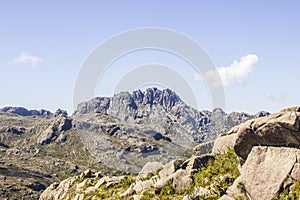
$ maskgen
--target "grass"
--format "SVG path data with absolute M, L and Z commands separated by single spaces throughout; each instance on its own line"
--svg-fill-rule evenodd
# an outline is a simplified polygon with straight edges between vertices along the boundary
M 276 200 L 299 200 L 300 198 L 300 180 L 299 180 L 295 182 L 293 187 L 295 188 L 291 191 L 288 189 L 286 189 L 279 194 L 277 198 L 273 199 Z
M 218 198 L 225 194 L 228 187 L 232 185 L 235 179 L 240 175 L 238 169 L 238 162 L 237 157 L 235 153 L 231 148 L 225 153 L 219 155 L 214 161 L 210 161 L 206 167 L 200 168 L 198 172 L 193 175 L 195 187 L 201 187 L 209 189 L 212 191 L 212 194 L 206 197 L 205 199 L 213 199 Z

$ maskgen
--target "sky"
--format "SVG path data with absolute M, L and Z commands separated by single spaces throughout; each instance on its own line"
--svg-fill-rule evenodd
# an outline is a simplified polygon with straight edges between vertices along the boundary
M 253 114 L 261 110 L 275 112 L 287 107 L 300 105 L 300 94 L 297 90 L 300 59 L 299 53 L 300 49 L 300 1 L 208 1 L 194 0 L 180 1 L 172 0 L 160 1 L 156 0 L 148 1 L 129 0 L 123 1 L 77 1 L 57 1 L 38 1 L 30 0 L 22 1 L 12 0 L 0 2 L 0 107 L 7 106 L 21 106 L 31 109 L 47 109 L 54 112 L 57 108 L 66 109 L 69 113 L 73 112 L 73 98 L 75 85 L 82 66 L 91 53 L 104 42 L 111 37 L 127 31 L 147 27 L 156 27 L 175 31 L 185 35 L 190 38 L 202 47 L 215 65 L 222 81 L 225 93 L 225 112 L 241 111 Z M 104 74 L 99 79 L 94 96 L 112 96 L 118 82 L 133 70 L 144 64 L 154 63 L 165 65 L 184 77 L 187 83 L 193 90 L 197 100 L 199 110 L 211 110 L 213 106 L 210 93 L 202 77 L 210 78 L 209 74 L 200 74 L 193 70 L 192 66 L 180 58 L 169 53 L 155 50 L 144 50 L 124 55 L 110 65 Z M 140 87 L 160 86 L 164 84 L 153 82 L 145 83 Z M 133 90 L 139 87 L 127 89 Z

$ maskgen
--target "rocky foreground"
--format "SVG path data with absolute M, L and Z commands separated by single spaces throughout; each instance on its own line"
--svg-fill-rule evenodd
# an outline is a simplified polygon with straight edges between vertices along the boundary
M 120 176 L 108 176 L 101 172 L 96 173 L 88 170 L 80 175 L 69 178 L 59 183 L 54 183 L 41 194 L 40 200 L 74 199 L 78 200 L 89 199 L 182 199 L 186 200 L 207 199 L 219 199 L 223 200 L 242 199 L 260 200 L 283 199 L 300 199 L 300 107 L 285 110 L 269 116 L 250 120 L 231 129 L 228 133 L 218 137 L 214 143 L 204 143 L 195 148 L 192 156 L 188 159 L 178 158 L 168 163 L 150 162 L 146 164 L 137 176 L 132 175 Z M 210 150 L 210 154 L 199 155 Z

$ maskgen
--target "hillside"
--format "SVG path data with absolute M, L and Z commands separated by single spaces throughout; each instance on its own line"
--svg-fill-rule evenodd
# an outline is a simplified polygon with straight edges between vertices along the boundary
M 100 162 L 124 172 L 138 173 L 145 163 L 152 161 L 160 161 L 167 162 L 182 156 L 187 156 L 197 144 L 214 140 L 220 134 L 226 132 L 232 127 L 245 121 L 270 114 L 266 112 L 260 112 L 253 116 L 248 114 L 235 112 L 228 114 L 218 108 L 211 111 L 199 111 L 185 104 L 176 93 L 168 89 L 162 90 L 155 88 L 150 88 L 143 92 L 139 90 L 132 93 L 124 92 L 117 94 L 112 97 L 98 97 L 86 102 L 80 103 L 75 111 L 73 115 L 74 123 L 80 137 L 86 145 L 90 152 L 98 158 Z
M 211 146 L 212 142 L 218 135 L 227 131 L 233 126 L 249 119 L 269 115 L 265 111 L 253 116 L 245 113 L 232 113 L 228 114 L 219 109 L 211 111 L 199 111 L 186 105 L 173 91 L 167 89 L 162 91 L 155 88 L 150 88 L 144 92 L 138 91 L 131 93 L 120 93 L 110 98 L 106 97 L 98 97 L 80 104 L 72 116 L 68 116 L 66 112 L 59 109 L 54 113 L 44 110 L 30 110 L 20 107 L 7 107 L 0 109 L 0 198 L 15 199 L 37 199 L 41 192 L 53 182 L 59 182 L 68 177 L 77 175 L 88 169 L 99 171 L 108 176 L 124 174 L 137 174 L 147 162 L 161 162 L 166 163 L 178 158 L 186 159 L 192 154 L 192 150 L 195 146 L 204 142 L 203 146 L 195 149 L 201 154 L 206 153 Z
M 187 200 L 210 199 L 228 200 L 241 199 L 261 200 L 284 199 L 300 199 L 300 191 L 300 110 L 299 106 L 281 111 L 266 117 L 250 120 L 231 129 L 228 133 L 218 137 L 210 153 L 203 155 L 197 155 L 196 151 L 189 159 L 178 158 L 167 163 L 159 162 L 148 162 L 137 175 L 115 176 L 108 176 L 100 172 L 94 173 L 88 170 L 78 176 L 71 177 L 59 183 L 54 183 L 44 191 L 39 200 L 75 199 L 77 200 L 90 199 L 138 199 L 142 200 L 153 199 L 180 199 Z

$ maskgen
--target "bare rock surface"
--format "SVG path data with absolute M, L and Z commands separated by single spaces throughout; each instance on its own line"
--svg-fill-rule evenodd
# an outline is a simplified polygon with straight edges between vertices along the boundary
M 299 158 L 300 154 L 300 150 L 299 149 L 283 147 L 262 147 L 256 146 L 252 148 L 252 149 L 246 160 L 245 164 L 241 167 L 241 178 L 247 192 L 251 198 L 251 199 L 256 200 L 262 199 L 266 200 L 270 200 L 276 197 L 284 181 L 289 175 L 295 164 Z
M 259 199 L 269 200 L 276 198 L 279 192 L 292 187 L 296 182 L 300 180 L 300 171 L 299 163 L 300 151 L 299 147 L 300 143 L 300 107 L 295 107 L 280 111 L 280 112 L 264 117 L 250 120 L 231 129 L 226 135 L 218 137 L 213 148 L 213 153 L 220 153 L 224 146 L 234 149 L 239 159 L 240 165 L 239 171 L 241 175 L 227 191 L 227 195 L 232 197 L 245 195 L 254 200 L 261 200 Z M 242 194 L 237 187 L 238 184 L 243 185 L 246 194 Z
M 292 111 L 282 112 L 276 113 L 267 117 L 260 118 L 258 119 L 250 120 L 242 124 L 236 129 L 229 134 L 237 134 L 237 138 L 234 145 L 234 148 L 242 163 L 245 161 L 253 146 L 282 146 L 299 147 L 300 143 L 300 135 L 299 128 L 300 116 L 300 112 Z

